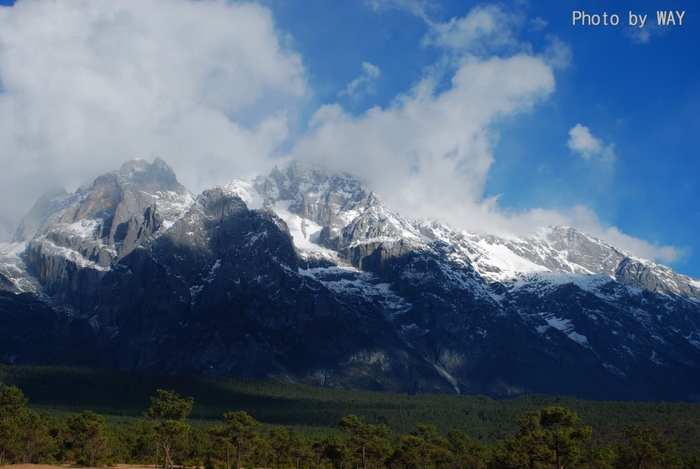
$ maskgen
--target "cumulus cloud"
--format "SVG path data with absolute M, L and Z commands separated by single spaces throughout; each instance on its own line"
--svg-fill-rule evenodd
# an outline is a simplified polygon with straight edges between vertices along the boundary
M 360 118 L 344 113 L 339 105 L 328 105 L 319 109 L 312 120 L 310 133 L 296 144 L 292 155 L 356 174 L 368 182 L 394 206 L 401 211 L 420 217 L 447 219 L 457 226 L 472 228 L 485 225 L 479 221 L 481 211 L 490 203 L 480 203 L 487 175 L 493 160 L 490 150 L 492 136 L 489 126 L 495 118 L 528 108 L 554 90 L 554 78 L 551 68 L 535 57 L 519 55 L 506 59 L 496 57 L 486 60 L 472 60 L 461 66 L 452 77 L 450 89 L 437 94 L 431 80 L 427 79 L 418 84 L 410 93 L 396 99 L 396 103 L 387 109 L 373 108 Z
M 290 124 L 307 90 L 300 56 L 283 48 L 269 10 L 255 3 L 236 3 L 223 0 L 61 0 L 20 0 L 12 7 L 0 7 L 0 165 L 0 223 L 19 219 L 46 188 L 63 185 L 70 190 L 102 173 L 118 167 L 125 159 L 162 157 L 174 167 L 181 181 L 195 192 L 235 177 L 248 177 L 269 170 L 282 143 L 288 141 Z M 408 216 L 441 219 L 458 228 L 503 234 L 527 232 L 544 225 L 569 225 L 581 228 L 645 257 L 672 260 L 678 251 L 634 239 L 606 226 L 588 209 L 508 211 L 499 207 L 497 198 L 484 198 L 484 186 L 493 160 L 492 149 L 497 139 L 492 125 L 502 117 L 528 110 L 554 92 L 555 84 L 553 69 L 565 63 L 567 46 L 554 40 L 542 54 L 534 54 L 529 44 L 518 42 L 515 33 L 524 21 L 490 5 L 475 8 L 465 17 L 435 24 L 426 15 L 431 3 L 418 0 L 370 0 L 375 8 L 403 8 L 426 20 L 428 30 L 423 43 L 442 51 L 449 65 L 430 68 L 421 81 L 385 108 L 374 107 L 361 116 L 348 115 L 338 104 L 323 106 L 315 112 L 307 134 L 301 136 L 288 155 L 356 174 L 398 210 Z M 571 136 L 572 151 L 601 155 L 611 149 L 582 126 Z M 361 76 L 345 90 L 348 96 L 363 91 L 379 74 L 378 68 L 366 62 Z
M 267 168 L 273 150 L 287 138 L 289 122 L 306 91 L 301 57 L 282 48 L 269 10 L 254 3 L 229 3 L 224 0 L 117 0 L 106 2 L 98 0 L 19 1 L 12 7 L 0 7 L 0 79 L 4 92 L 0 93 L 0 196 L 4 217 L 20 218 L 47 186 L 65 185 L 72 189 L 102 173 L 119 167 L 125 159 L 162 157 L 174 167 L 181 181 L 194 191 Z
M 548 21 L 547 21 L 540 17 L 537 17 L 528 21 L 531 29 L 535 31 L 540 31 L 544 29 L 548 24 Z
M 344 112 L 339 105 L 324 105 L 313 116 L 309 133 L 294 146 L 290 156 L 356 175 L 401 213 L 411 217 L 443 220 L 457 229 L 505 235 L 527 234 L 542 226 L 555 225 L 575 226 L 646 258 L 668 261 L 676 260 L 682 252 L 672 247 L 660 247 L 624 234 L 614 227 L 605 226 L 592 211 L 582 206 L 559 210 L 537 208 L 523 211 L 504 210 L 499 206 L 497 197 L 484 198 L 484 187 L 493 161 L 492 148 L 496 141 L 492 125 L 504 116 L 527 111 L 555 90 L 554 67 L 561 66 L 569 48 L 554 39 L 549 44 L 560 52 L 528 53 L 529 46 L 516 44 L 512 30 L 518 22 L 504 14 L 497 7 L 477 7 L 465 17 L 442 24 L 431 24 L 425 42 L 444 49 L 449 55 L 459 51 L 460 56 L 449 59 L 453 66 L 442 69 L 453 70 L 448 88 L 437 87 L 433 69 L 428 71 L 425 78 L 386 108 L 375 107 L 360 117 Z M 578 150 L 600 155 L 611 148 L 591 135 L 589 130 L 579 126 L 572 135 L 572 145 Z M 495 49 L 503 50 L 505 45 L 512 52 L 502 57 L 490 53 Z
M 588 127 L 583 126 L 580 124 L 576 124 L 569 132 L 570 138 L 567 144 L 571 150 L 581 153 L 581 156 L 585 159 L 589 159 L 592 154 L 599 153 L 602 149 L 602 142 L 598 139 L 592 136 Z
M 502 214 L 495 199 L 483 199 L 484 186 L 493 160 L 491 150 L 495 137 L 490 125 L 500 117 L 529 109 L 554 91 L 555 83 L 552 68 L 541 58 L 525 53 L 517 53 L 505 58 L 485 53 L 506 44 L 514 44 L 513 50 L 518 50 L 512 31 L 518 21 L 507 16 L 497 7 L 485 6 L 475 8 L 466 16 L 440 24 L 430 23 L 424 42 L 443 49 L 451 58 L 452 63 L 448 88 L 439 87 L 433 69 L 406 94 L 397 97 L 391 106 L 384 109 L 375 107 L 359 118 L 348 114 L 338 105 L 325 105 L 314 114 L 309 131 L 294 147 L 292 156 L 352 173 L 364 180 L 401 212 L 414 217 L 441 219 L 456 227 L 478 231 L 512 231 L 515 217 Z
M 615 160 L 614 148 L 614 144 L 604 145 L 602 140 L 593 136 L 588 127 L 584 126 L 579 123 L 574 126 L 569 132 L 570 137 L 567 143 L 568 147 L 574 152 L 579 154 L 585 160 L 590 160 L 595 157 L 599 158 L 601 162 L 611 163 Z
M 547 38 L 548 45 L 543 53 L 538 55 L 540 57 L 550 66 L 555 69 L 562 69 L 566 68 L 570 65 L 572 58 L 572 53 L 570 47 L 555 35 L 548 35 Z
M 339 96 L 347 96 L 351 99 L 356 100 L 363 96 L 364 94 L 376 92 L 374 85 L 381 73 L 379 67 L 376 66 L 368 62 L 363 62 L 362 65 L 363 73 L 357 78 L 347 85 L 346 90 L 342 90 L 339 94 Z
M 500 7 L 493 5 L 484 5 L 473 8 L 466 17 L 452 19 L 444 23 L 430 23 L 430 28 L 424 39 L 424 44 L 441 47 L 459 53 L 477 55 L 490 55 L 497 51 L 505 49 L 517 50 L 529 48 L 528 44 L 522 43 L 515 38 L 515 29 L 523 21 L 519 15 L 505 13 Z
M 629 251 L 643 258 L 656 260 L 667 263 L 674 262 L 686 258 L 689 254 L 687 249 L 670 246 L 660 246 L 625 234 L 615 227 L 609 227 L 598 231 L 593 228 L 590 232 L 608 241 L 612 244 L 616 246 Z

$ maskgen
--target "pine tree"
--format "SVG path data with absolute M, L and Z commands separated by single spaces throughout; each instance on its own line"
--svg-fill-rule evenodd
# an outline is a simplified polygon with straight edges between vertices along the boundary
M 164 468 L 173 467 L 173 462 L 171 456 L 173 445 L 186 434 L 189 428 L 183 421 L 188 417 L 193 405 L 194 399 L 190 397 L 186 399 L 182 399 L 174 390 L 161 390 L 157 390 L 158 397 L 151 397 L 151 407 L 144 412 L 144 416 L 155 423 L 155 430 L 158 448 L 162 448 L 164 452 Z M 156 453 L 156 464 L 158 457 Z
M 225 413 L 223 417 L 224 424 L 223 435 L 227 445 L 231 445 L 235 449 L 236 461 L 236 469 L 239 469 L 241 462 L 249 456 L 255 450 L 255 445 L 259 437 L 258 430 L 262 424 L 243 411 Z M 227 469 L 230 469 L 230 460 L 227 458 Z M 229 453 L 227 449 L 227 457 Z
M 493 467 L 500 469 L 522 468 L 535 469 L 543 468 L 556 469 L 565 469 L 575 466 L 581 456 L 581 444 L 590 438 L 592 431 L 591 427 L 579 427 L 579 417 L 567 408 L 561 407 L 550 407 L 538 412 L 525 412 L 524 417 L 516 421 L 520 428 L 517 434 L 512 438 L 500 442 L 494 456 Z
M 83 413 L 71 415 L 67 418 L 68 434 L 68 440 L 75 446 L 85 453 L 87 460 L 88 467 L 94 467 L 96 459 L 99 453 L 105 449 L 107 445 L 107 439 L 104 435 L 104 427 L 105 421 L 103 417 L 89 410 L 85 410 Z
M 27 400 L 20 389 L 14 386 L 10 386 L 0 383 L 0 466 L 7 459 L 11 459 L 20 452 L 21 442 L 21 434 L 19 426 L 19 418 L 25 407 Z
M 384 424 L 374 425 L 366 424 L 363 418 L 350 414 L 339 421 L 340 428 L 345 431 L 348 437 L 348 443 L 351 448 L 357 455 L 362 465 L 363 469 L 368 469 L 368 467 L 380 467 L 384 462 L 392 453 L 392 449 L 390 441 L 392 434 L 391 430 Z
M 675 447 L 675 442 L 665 438 L 659 429 L 635 425 L 626 428 L 625 433 L 628 440 L 627 444 L 620 447 L 617 467 L 624 469 L 653 469 L 666 467 L 672 451 Z

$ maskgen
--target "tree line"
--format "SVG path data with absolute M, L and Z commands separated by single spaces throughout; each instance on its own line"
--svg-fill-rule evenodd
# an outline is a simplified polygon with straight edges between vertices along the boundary
M 211 378 L 188 376 L 151 375 L 103 369 L 97 370 L 63 367 L 27 367 L 0 365 L 0 382 L 17 385 L 30 399 L 30 408 L 62 416 L 88 409 L 105 416 L 109 423 L 126 426 L 132 418 L 141 417 L 156 389 L 176 389 L 181 395 L 194 396 L 196 404 L 186 422 L 195 427 L 208 427 L 230 410 L 245 410 L 266 425 L 281 425 L 307 433 L 322 434 L 339 433 L 338 420 L 349 414 L 362 415 L 367 422 L 387 424 L 397 435 L 415 432 L 418 424 L 434 424 L 439 433 L 445 435 L 452 429 L 462 430 L 475 440 L 493 445 L 511 435 L 515 422 L 525 411 L 553 406 L 566 407 L 578 413 L 595 431 L 587 444 L 621 443 L 626 441 L 625 427 L 634 424 L 662 429 L 665 435 L 677 442 L 677 451 L 684 453 L 700 452 L 700 404 L 688 402 L 649 402 L 587 401 L 568 396 L 524 395 L 507 399 L 494 400 L 486 396 L 433 394 L 398 394 L 382 392 L 354 391 L 244 378 Z
M 0 465 L 12 463 L 72 463 L 89 467 L 111 465 L 118 463 L 147 464 L 168 469 L 178 466 L 212 469 L 268 468 L 281 469 L 570 469 L 583 468 L 598 469 L 700 469 L 700 454 L 678 454 L 674 443 L 657 428 L 635 425 L 626 427 L 624 442 L 605 445 L 591 443 L 592 427 L 582 425 L 576 413 L 565 407 L 552 406 L 536 411 L 528 411 L 515 421 L 517 429 L 493 446 L 474 441 L 464 431 L 452 430 L 441 436 L 433 425 L 418 424 L 415 431 L 398 436 L 385 424 L 369 424 L 361 417 L 351 414 L 339 419 L 337 434 L 310 437 L 281 426 L 266 428 L 245 411 L 225 412 L 218 424 L 207 428 L 192 427 L 186 422 L 194 403 L 194 398 L 183 398 L 173 390 L 158 390 L 140 419 L 134 419 L 126 428 L 107 425 L 103 416 L 88 410 L 61 418 L 26 408 L 27 400 L 19 388 L 0 383 Z

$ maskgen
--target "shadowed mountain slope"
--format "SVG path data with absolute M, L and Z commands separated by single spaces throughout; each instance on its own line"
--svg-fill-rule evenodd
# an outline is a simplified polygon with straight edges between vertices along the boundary
M 125 163 L 121 169 L 98 178 L 90 188 L 72 194 L 53 192 L 40 199 L 17 231 L 16 242 L 3 247 L 0 260 L 0 334 L 12 339 L 0 344 L 0 360 L 20 364 L 75 364 L 156 373 L 259 377 L 351 389 L 389 390 L 404 392 L 457 392 L 507 396 L 528 393 L 566 394 L 595 399 L 700 400 L 700 282 L 655 263 L 643 260 L 572 227 L 548 227 L 524 238 L 503 238 L 456 231 L 438 222 L 404 219 L 354 178 L 293 162 L 276 167 L 269 175 L 208 190 L 196 197 L 179 184 L 170 166 L 158 159 L 152 163 L 138 160 Z

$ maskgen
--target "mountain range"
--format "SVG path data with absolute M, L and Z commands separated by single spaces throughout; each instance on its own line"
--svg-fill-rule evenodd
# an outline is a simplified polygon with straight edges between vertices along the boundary
M 195 195 L 179 183 L 171 167 L 158 159 L 128 161 L 118 170 L 98 177 L 90 187 L 71 193 L 55 189 L 39 199 L 18 227 L 14 241 L 0 248 L 0 361 L 11 364 L 87 366 L 153 373 L 273 379 L 350 389 L 481 394 L 497 397 L 542 393 L 615 400 L 700 400 L 700 282 L 571 227 L 547 227 L 525 237 L 485 235 L 456 230 L 440 222 L 404 218 L 353 177 L 290 161 L 251 181 L 236 180 Z

